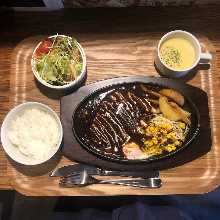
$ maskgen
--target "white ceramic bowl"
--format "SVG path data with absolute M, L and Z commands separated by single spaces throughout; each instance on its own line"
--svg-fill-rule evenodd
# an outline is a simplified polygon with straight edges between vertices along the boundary
M 1 129 L 1 142 L 3 147 L 5 151 L 8 155 L 11 158 L 15 161 L 21 164 L 28 165 L 37 165 L 45 162 L 52 158 L 56 153 L 58 151 L 61 144 L 63 135 L 63 131 L 61 123 L 59 118 L 55 112 L 52 109 L 45 105 L 41 103 L 35 102 L 27 102 L 22 104 L 21 104 L 12 109 L 6 116 L 2 124 Z M 30 108 L 34 108 L 32 107 L 42 109 L 47 112 L 54 117 L 57 122 L 58 127 L 59 131 L 59 137 L 57 145 L 51 149 L 46 159 L 36 159 L 30 158 L 21 153 L 17 147 L 13 145 L 9 139 L 8 134 L 8 132 L 10 128 L 12 122 L 18 114 L 21 114 L 24 110 Z
M 86 56 L 84 51 L 81 45 L 77 42 L 77 45 L 79 50 L 82 57 L 83 64 L 81 73 L 80 74 L 75 80 L 70 82 L 69 84 L 61 86 L 58 86 L 52 85 L 47 82 L 41 78 L 36 68 L 35 59 L 34 60 L 34 55 L 37 49 L 40 45 L 42 42 L 42 41 L 38 43 L 38 44 L 35 48 L 32 55 L 31 62 L 32 72 L 33 70 L 34 75 L 38 82 L 39 82 L 45 86 L 50 88 L 53 89 L 60 90 L 69 89 L 74 87 L 78 85 L 84 78 L 86 74 Z M 49 36 L 49 38 L 52 38 L 57 36 L 64 37 L 68 37 L 70 36 L 62 35 L 51 35 L 53 36 Z

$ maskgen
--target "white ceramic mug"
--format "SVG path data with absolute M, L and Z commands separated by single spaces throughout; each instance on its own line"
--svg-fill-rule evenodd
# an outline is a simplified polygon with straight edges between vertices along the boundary
M 200 63 L 209 63 L 212 58 L 212 55 L 209 53 L 202 53 L 200 44 L 198 40 L 195 36 L 188 32 L 180 30 L 177 30 L 169 32 L 163 36 L 159 42 L 157 49 L 155 60 L 155 64 L 158 69 L 161 73 L 161 74 L 169 77 L 178 78 L 183 76 L 190 72 L 193 69 Z M 194 47 L 195 49 L 196 55 L 196 59 L 194 63 L 191 67 L 181 70 L 177 70 L 173 69 L 167 65 L 163 62 L 160 56 L 160 46 L 167 40 L 174 37 L 179 37 L 184 38 L 190 41 Z

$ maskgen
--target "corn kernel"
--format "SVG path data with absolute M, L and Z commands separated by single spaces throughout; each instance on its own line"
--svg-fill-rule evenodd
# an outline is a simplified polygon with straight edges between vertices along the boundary
M 169 152 L 173 151 L 172 150 L 172 148 L 170 147 L 166 147 L 166 150 Z
M 151 141 L 149 141 L 148 146 L 153 146 L 153 142 Z
M 149 140 L 147 141 L 145 141 L 144 144 L 148 146 L 146 147 L 151 147 L 153 145 L 153 141 Z
M 169 124 L 167 124 L 167 129 L 170 130 L 172 129 L 172 126 Z
M 171 138 L 172 136 L 171 132 L 170 134 L 169 132 L 167 135 L 167 138 Z
M 155 144 L 158 144 L 158 140 L 156 139 L 157 140 L 153 140 L 154 145 Z
M 164 134 L 167 134 L 167 130 L 162 130 L 163 135 Z
M 176 145 L 180 145 L 180 141 L 176 140 L 174 144 Z
M 185 129 L 186 126 L 185 123 L 181 122 L 179 122 L 179 127 L 183 129 Z

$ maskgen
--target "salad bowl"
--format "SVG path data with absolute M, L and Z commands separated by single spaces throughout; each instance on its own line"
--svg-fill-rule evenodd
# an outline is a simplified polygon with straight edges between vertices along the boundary
M 39 54 L 44 56 L 50 54 L 51 56 L 51 51 L 53 48 L 54 41 L 51 40 L 53 39 L 59 38 L 62 39 L 74 40 L 69 36 L 64 35 L 60 35 L 56 34 L 58 35 L 52 35 L 38 43 L 33 52 L 31 60 L 31 65 L 33 73 L 37 81 L 41 84 L 47 87 L 52 89 L 59 90 L 70 89 L 76 87 L 82 82 L 86 75 L 86 56 L 82 46 L 75 39 L 74 43 L 80 55 L 80 69 L 76 71 L 73 75 L 73 78 L 67 81 L 58 83 L 55 81 L 47 80 L 50 75 L 50 80 L 51 78 L 51 72 L 53 72 L 55 67 L 54 63 L 57 63 L 56 61 L 52 63 L 48 63 L 48 59 L 43 60 L 43 70 L 46 70 L 44 76 L 46 76 L 46 79 L 42 75 L 37 67 L 39 58 Z M 59 69 L 59 73 L 55 73 L 57 75 L 63 76 L 64 71 L 65 63 L 58 63 Z M 65 56 L 66 51 L 67 51 L 63 45 L 62 46 L 61 44 L 64 55 Z M 52 42 L 52 45 L 48 45 L 48 40 Z M 75 61 L 70 59 L 71 64 L 72 63 L 76 62 Z M 55 76 L 53 75 L 52 75 L 53 78 Z M 48 71 L 48 75 L 46 75 L 47 73 Z M 42 66 L 42 61 L 41 64 Z

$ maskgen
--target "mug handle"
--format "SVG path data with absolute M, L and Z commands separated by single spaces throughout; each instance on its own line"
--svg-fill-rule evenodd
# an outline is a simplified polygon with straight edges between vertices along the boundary
M 201 53 L 200 58 L 199 64 L 200 63 L 209 63 L 210 61 L 211 59 L 212 61 L 212 54 L 208 53 Z

